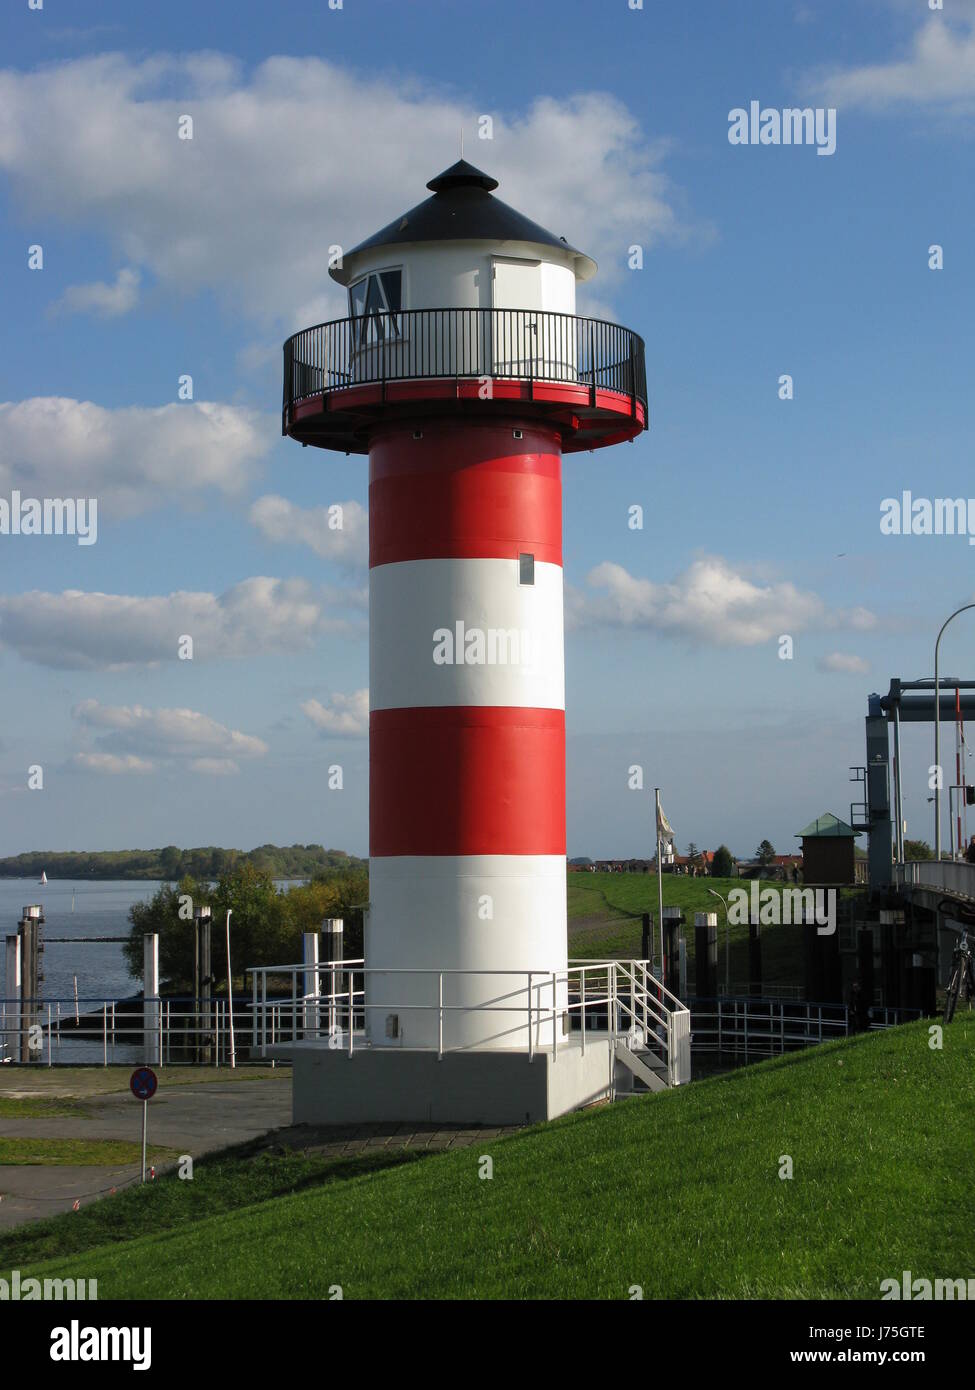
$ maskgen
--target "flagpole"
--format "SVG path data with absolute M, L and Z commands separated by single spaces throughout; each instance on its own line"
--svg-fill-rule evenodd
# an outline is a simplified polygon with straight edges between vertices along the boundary
M 664 972 L 663 922 L 662 862 L 660 826 L 661 822 L 660 789 L 655 787 L 655 819 L 658 887 L 658 918 L 661 954 L 661 979 Z

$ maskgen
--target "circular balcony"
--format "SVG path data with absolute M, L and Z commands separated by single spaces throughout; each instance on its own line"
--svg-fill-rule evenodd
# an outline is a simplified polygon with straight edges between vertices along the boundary
M 300 331 L 284 343 L 283 433 L 305 444 L 352 453 L 367 453 L 370 430 L 380 422 L 441 414 L 505 414 L 550 423 L 561 431 L 563 452 L 593 449 L 633 438 L 649 426 L 644 343 L 633 331 L 606 321 L 544 311 L 497 309 L 424 309 L 370 314 L 332 321 Z

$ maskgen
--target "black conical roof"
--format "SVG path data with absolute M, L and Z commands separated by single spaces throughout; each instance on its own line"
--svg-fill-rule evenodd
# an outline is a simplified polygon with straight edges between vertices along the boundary
M 491 191 L 498 186 L 498 181 L 461 159 L 427 183 L 433 194 L 345 254 L 346 263 L 363 251 L 409 243 L 460 240 L 516 241 L 554 247 L 576 257 L 576 275 L 586 280 L 596 271 L 595 261 L 494 196 Z M 347 265 L 343 268 L 335 267 L 329 273 L 342 284 L 349 283 L 354 271 Z
M 490 192 L 499 186 L 498 180 L 482 172 L 462 158 L 449 168 L 429 181 L 425 186 L 434 192 L 446 191 L 452 188 L 475 186 Z

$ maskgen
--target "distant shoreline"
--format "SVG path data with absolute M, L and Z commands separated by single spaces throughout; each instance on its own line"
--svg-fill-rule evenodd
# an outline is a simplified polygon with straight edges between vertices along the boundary
M 0 859 L 0 881 L 12 879 L 40 879 L 44 873 L 48 882 L 68 880 L 85 881 L 180 882 L 184 877 L 214 881 L 246 865 L 277 880 L 309 879 L 323 872 L 365 869 L 367 860 L 319 845 L 278 846 L 266 844 L 247 851 L 209 846 L 184 849 L 174 845 L 151 849 L 89 852 L 81 851 L 32 851 Z
M 43 885 L 32 874 L 0 872 L 0 882 L 36 882 L 38 886 L 47 886 L 60 882 L 145 882 L 178 883 L 181 876 L 174 878 L 159 874 L 116 873 L 104 872 L 88 874 L 47 874 L 47 885 Z M 272 877 L 278 882 L 299 882 L 311 878 L 313 874 L 280 874 L 272 872 Z M 213 879 L 213 875 L 200 875 L 204 878 Z

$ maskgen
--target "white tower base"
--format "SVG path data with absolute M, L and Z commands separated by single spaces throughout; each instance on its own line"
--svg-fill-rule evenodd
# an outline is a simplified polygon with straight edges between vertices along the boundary
M 363 1048 L 350 1056 L 317 1042 L 281 1044 L 266 1049 L 269 1056 L 293 1061 L 293 1120 L 294 1124 L 341 1125 L 391 1121 L 500 1126 L 542 1122 L 614 1095 L 614 1050 L 606 1036 L 587 1040 L 584 1054 L 578 1040 L 559 1047 L 556 1060 L 550 1052 L 536 1054 L 530 1061 L 526 1054 L 491 1050 L 452 1052 L 438 1060 L 437 1053 L 422 1049 Z

